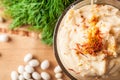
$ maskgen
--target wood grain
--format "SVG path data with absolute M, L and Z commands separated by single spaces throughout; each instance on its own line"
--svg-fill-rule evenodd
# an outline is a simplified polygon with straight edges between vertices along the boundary
M 50 63 L 50 68 L 48 70 L 44 70 L 47 71 L 52 77 L 52 79 L 50 80 L 56 80 L 54 76 L 53 68 L 54 70 L 54 68 L 57 64 L 53 51 L 52 47 L 50 46 L 45 45 L 41 43 L 39 39 L 29 38 L 30 37 L 25 37 L 14 35 L 10 35 L 8 34 L 11 39 L 9 42 L 0 42 L 0 55 L 1 53 L 0 60 L 0 80 L 10 80 L 10 75 L 11 71 L 16 70 L 16 72 L 19 65 L 24 65 L 28 63 L 24 63 L 23 59 L 26 54 L 29 53 L 33 54 L 34 58 L 38 59 L 41 62 L 46 59 L 48 59 L 49 60 L 51 64 Z M 40 72 L 44 71 L 42 70 L 38 67 L 36 70 Z M 65 78 L 65 80 L 70 80 L 67 78 Z
M 50 73 L 51 77 L 52 77 L 51 80 L 58 80 L 54 77 L 55 73 L 53 71 L 54 67 L 59 64 L 57 64 L 57 63 L 54 55 L 52 46 L 48 46 L 44 44 L 43 45 L 40 41 L 40 39 L 32 37 L 24 36 L 20 35 L 16 35 L 8 33 L 6 34 L 8 34 L 10 38 L 9 42 L 0 42 L 0 80 L 11 80 L 10 77 L 11 71 L 15 70 L 16 72 L 19 65 L 25 65 L 28 63 L 24 63 L 23 59 L 26 54 L 29 53 L 33 54 L 34 58 L 38 59 L 41 62 L 46 59 L 48 59 L 49 60 L 51 64 L 50 63 L 50 68 L 48 70 L 44 70 L 47 72 Z M 0 27 L 3 28 L 7 28 L 11 22 L 12 21 L 8 21 L 5 23 L 0 23 Z M 43 70 L 40 69 L 40 68 L 41 67 L 36 68 L 36 69 L 40 74 Z M 64 75 L 64 80 L 70 80 L 69 78 Z M 0 34 L 2 34 L 1 32 Z

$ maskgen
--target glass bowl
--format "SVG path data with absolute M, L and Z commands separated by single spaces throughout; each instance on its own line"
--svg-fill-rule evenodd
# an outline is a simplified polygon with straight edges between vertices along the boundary
M 77 77 L 74 75 L 73 75 L 67 70 L 63 60 L 60 58 L 59 49 L 58 51 L 59 48 L 57 44 L 57 39 L 58 35 L 57 37 L 59 31 L 59 27 L 62 22 L 63 19 L 66 14 L 69 10 L 69 8 L 70 10 L 73 5 L 74 7 L 74 9 L 78 9 L 86 5 L 87 5 L 91 4 L 91 0 L 78 0 L 73 3 L 67 8 L 66 9 L 63 13 L 58 20 L 58 23 L 57 21 L 54 33 L 54 51 L 56 59 L 58 63 L 62 69 L 67 75 L 71 80 L 120 80 L 120 77 L 119 79 L 117 78 L 107 76 L 109 77 L 107 78 L 100 78 L 99 76 L 92 78 L 87 79 L 89 78 L 81 78 L 81 79 Z M 97 4 L 104 4 L 111 5 L 119 9 L 120 9 L 120 0 L 94 0 L 94 3 Z

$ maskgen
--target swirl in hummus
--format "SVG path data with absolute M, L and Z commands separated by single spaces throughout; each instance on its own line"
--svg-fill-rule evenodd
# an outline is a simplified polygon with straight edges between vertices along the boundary
M 120 51 L 120 13 L 119 9 L 109 5 L 99 5 L 96 4 L 92 5 L 88 5 L 78 9 L 74 9 L 74 7 L 73 7 L 67 12 L 62 21 L 59 28 L 57 37 L 57 41 L 58 53 L 63 64 L 67 70 L 71 74 L 78 79 L 82 79 L 82 77 L 91 77 L 100 76 L 102 77 L 107 75 L 107 76 L 111 75 L 112 76 L 115 72 L 116 76 L 118 76 L 117 72 L 119 72 L 120 63 L 120 59 L 119 55 Z M 91 79 L 89 78 L 90 79 L 85 79 L 87 80 Z

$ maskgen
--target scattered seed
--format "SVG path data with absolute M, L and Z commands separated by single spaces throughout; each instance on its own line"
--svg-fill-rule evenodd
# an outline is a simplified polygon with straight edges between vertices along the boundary
M 21 80 L 25 80 L 25 79 L 22 74 L 20 75 L 19 75 L 18 79 Z
M 24 78 L 28 80 L 29 79 L 31 78 L 30 74 L 26 72 L 24 72 L 23 75 Z
M 62 73 L 57 73 L 56 72 L 55 77 L 58 79 L 62 78 L 63 74 L 62 76 Z
M 24 62 L 26 62 L 30 61 L 33 57 L 34 56 L 30 53 L 28 53 L 24 58 Z
M 17 80 L 18 78 L 18 73 L 16 71 L 12 71 L 11 74 L 11 79 L 13 80 Z
M 62 70 L 59 65 L 55 67 L 54 70 L 55 73 L 59 73 L 63 71 Z
M 44 80 L 50 80 L 51 77 L 50 77 L 49 73 L 45 72 L 43 72 L 42 71 L 41 76 Z
M 37 72 L 33 72 L 32 74 L 32 78 L 36 80 L 40 80 L 41 79 L 41 75 Z
M 41 69 L 44 70 L 48 69 L 50 65 L 50 62 L 47 60 L 43 60 L 45 61 L 42 61 L 41 65 Z
M 22 74 L 25 70 L 23 65 L 19 65 L 21 66 L 18 66 L 18 73 Z
M 27 73 L 31 73 L 34 72 L 34 68 L 32 66 L 28 65 L 25 66 L 25 70 Z
M 0 34 L 0 42 L 6 42 L 10 39 L 9 38 L 7 34 Z
M 37 59 L 34 59 L 30 60 L 28 64 L 33 67 L 37 67 L 39 65 L 39 61 Z

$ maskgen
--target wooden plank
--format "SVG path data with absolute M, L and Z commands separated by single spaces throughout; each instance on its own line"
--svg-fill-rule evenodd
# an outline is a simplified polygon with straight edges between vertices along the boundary
M 35 58 L 39 60 L 40 62 L 46 59 L 48 59 L 49 60 L 51 64 L 49 69 L 44 71 L 47 71 L 52 76 L 52 80 L 56 80 L 54 76 L 53 68 L 54 70 L 54 68 L 57 64 L 53 51 L 52 47 L 50 46 L 45 45 L 41 43 L 39 39 L 29 38 L 31 37 L 25 37 L 14 35 L 10 35 L 8 34 L 11 39 L 11 41 L 7 42 L 0 42 L 0 55 L 1 53 L 0 60 L 0 80 L 10 80 L 10 74 L 12 70 L 16 70 L 16 72 L 19 65 L 24 65 L 27 63 L 24 63 L 23 59 L 26 54 L 28 53 L 32 53 L 34 57 Z M 38 72 L 42 72 L 43 70 L 42 71 L 39 67 L 36 69 Z M 69 79 L 65 77 L 65 79 L 63 80 L 69 80 Z
M 0 80 L 11 80 L 10 77 L 11 71 L 16 70 L 16 72 L 19 65 L 24 65 L 28 63 L 24 63 L 23 59 L 26 54 L 28 53 L 32 53 L 34 57 L 35 58 L 39 60 L 41 62 L 46 59 L 48 59 L 49 60 L 51 64 L 49 69 L 44 71 L 49 72 L 52 78 L 51 80 L 56 80 L 55 76 L 54 78 L 55 73 L 53 71 L 54 67 L 59 64 L 57 64 L 57 63 L 54 55 L 52 46 L 48 46 L 44 44 L 43 44 L 39 41 L 41 40 L 35 37 L 32 37 L 20 35 L 13 34 L 10 32 L 5 32 L 6 33 L 9 35 L 10 39 L 10 41 L 8 42 L 0 42 Z M 8 27 L 11 22 L 11 21 L 8 20 L 6 23 L 0 23 L 0 28 L 8 28 Z M 39 67 L 35 69 L 40 73 L 43 71 L 43 69 L 42 71 Z M 70 80 L 69 78 L 64 75 L 64 80 Z M 4 31 L 2 31 L 2 33 L 0 31 L 0 35 L 1 34 L 4 33 Z M 34 36 L 34 32 L 33 35 Z

